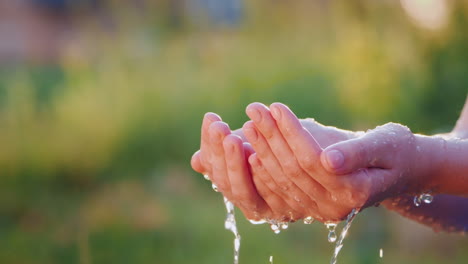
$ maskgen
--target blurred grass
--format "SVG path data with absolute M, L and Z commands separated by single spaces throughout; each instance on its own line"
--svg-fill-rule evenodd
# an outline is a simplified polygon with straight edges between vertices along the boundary
M 56 64 L 46 65 L 23 64 L 0 68 L 0 263 L 11 263 L 229 263 L 232 259 L 232 235 L 223 229 L 224 210 L 221 199 L 189 166 L 190 155 L 198 148 L 199 130 L 203 114 L 208 111 L 219 113 L 234 129 L 247 120 L 243 110 L 249 102 L 286 102 L 301 117 L 313 117 L 326 124 L 351 129 L 366 129 L 388 121 L 403 122 L 417 132 L 431 133 L 449 130 L 453 126 L 465 99 L 468 83 L 468 60 L 467 7 L 465 2 L 453 2 L 453 13 L 448 27 L 434 32 L 415 27 L 397 3 L 368 1 L 327 3 L 302 1 L 281 3 L 263 0 L 247 3 L 245 18 L 239 26 L 213 28 L 184 21 L 175 28 L 164 15 L 164 5 L 149 6 L 145 11 L 114 3 L 112 12 L 116 25 L 111 31 L 102 30 L 95 20 L 80 21 L 85 47 L 82 53 L 72 49 L 64 53 Z M 359 216 L 340 257 L 341 263 L 463 263 L 468 260 L 466 239 L 442 236 L 425 231 L 415 231 L 414 236 L 424 238 L 420 245 L 408 245 L 399 231 L 402 224 L 380 209 L 369 209 Z M 240 228 L 242 236 L 241 263 L 268 262 L 268 255 L 274 255 L 276 263 L 327 263 L 333 249 L 326 241 L 326 231 L 317 224 L 304 227 L 296 224 L 279 236 L 274 236 L 266 226 L 252 226 L 240 217 Z M 378 259 L 378 251 L 383 246 L 384 259 Z M 437 240 L 451 246 L 447 251 Z

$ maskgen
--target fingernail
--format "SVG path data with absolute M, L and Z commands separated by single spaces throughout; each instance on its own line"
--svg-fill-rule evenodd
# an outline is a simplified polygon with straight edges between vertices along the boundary
M 337 150 L 331 150 L 327 152 L 326 155 L 327 162 L 330 167 L 334 169 L 338 169 L 343 166 L 344 162 L 344 156 L 341 151 Z
M 249 111 L 250 113 L 250 115 L 249 115 L 252 120 L 252 121 L 257 122 L 257 123 L 261 121 L 261 114 L 258 110 L 254 109 L 253 109 Z
M 222 138 L 222 134 L 217 131 L 210 131 L 210 136 L 211 140 L 214 140 L 212 141 L 217 142 L 221 140 Z
M 247 128 L 245 132 L 248 134 L 248 138 L 253 141 L 256 141 L 258 137 L 256 130 L 253 128 Z
M 223 143 L 225 147 L 225 151 L 228 152 L 233 153 L 235 150 L 235 144 L 232 143 L 228 141 L 227 142 L 225 138 L 225 142 Z
M 272 107 L 271 109 L 270 107 L 273 116 L 275 119 L 279 121 L 281 118 L 281 114 L 280 110 L 276 107 Z
M 214 118 L 213 118 L 211 113 L 206 113 L 204 116 L 204 118 L 208 119 L 210 121 L 214 121 Z

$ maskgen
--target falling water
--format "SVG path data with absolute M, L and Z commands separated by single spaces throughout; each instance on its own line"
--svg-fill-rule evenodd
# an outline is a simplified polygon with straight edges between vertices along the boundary
M 325 223 L 326 227 L 327 228 L 329 232 L 328 237 L 328 241 L 331 243 L 335 242 L 337 238 L 336 232 L 335 231 L 337 224 L 332 222 L 328 222 L 330 223 Z
M 330 262 L 330 264 L 336 264 L 338 255 L 343 246 L 343 241 L 356 215 L 360 211 L 354 208 L 348 216 L 345 224 L 337 240 L 336 232 L 335 231 L 337 224 L 331 222 L 326 224 L 328 231 L 329 229 L 328 241 L 332 243 L 336 241 L 334 252 Z M 238 231 L 235 216 L 234 205 L 225 197 L 223 197 L 227 213 L 225 221 L 225 228 L 234 234 L 234 264 L 239 264 L 239 256 L 241 237 Z M 288 229 L 290 223 L 273 220 L 265 220 L 263 219 L 258 221 L 252 220 L 248 220 L 253 224 L 262 224 L 266 223 L 270 224 L 270 227 L 275 234 L 279 234 L 281 230 Z M 433 198 L 428 192 L 416 197 L 419 204 L 423 201 L 425 203 L 431 203 Z M 311 224 L 316 220 L 310 216 L 303 219 L 304 224 Z M 218 188 L 215 184 L 211 184 L 214 191 L 218 192 Z M 273 264 L 273 256 L 270 256 L 269 260 L 269 264 Z M 210 180 L 209 176 L 204 175 L 204 179 Z M 380 253 L 381 257 L 383 253 L 381 249 Z
M 331 259 L 330 264 L 336 264 L 337 262 L 337 257 L 339 253 L 343 246 L 343 241 L 346 236 L 349 229 L 355 217 L 358 213 L 359 212 L 357 209 L 353 209 L 347 217 L 345 225 L 342 230 L 338 239 L 336 242 L 334 251 Z
M 241 238 L 238 231 L 235 218 L 234 206 L 228 199 L 224 197 L 224 202 L 226 207 L 227 213 L 225 223 L 225 228 L 233 233 L 235 238 L 234 239 L 234 264 L 238 264 L 239 262 L 239 258 L 240 242 Z

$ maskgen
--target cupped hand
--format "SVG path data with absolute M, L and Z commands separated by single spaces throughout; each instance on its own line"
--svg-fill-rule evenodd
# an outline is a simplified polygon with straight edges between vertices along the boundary
M 232 132 L 227 124 L 223 122 L 219 116 L 213 113 L 207 113 L 204 117 L 201 130 L 201 139 L 200 150 L 193 155 L 191 161 L 192 168 L 196 171 L 207 176 L 224 196 L 238 207 L 248 219 L 259 220 L 264 217 L 275 218 L 281 217 L 274 214 L 263 199 L 257 192 L 252 180 L 247 161 L 247 157 L 254 151 L 251 147 L 243 138 L 243 134 L 238 131 Z
M 230 131 L 228 125 L 222 122 L 220 117 L 213 113 L 207 113 L 203 120 L 201 132 L 201 141 L 200 150 L 195 153 L 192 157 L 191 163 L 194 170 L 205 175 L 208 175 L 213 182 L 224 195 L 237 206 L 241 209 L 247 218 L 255 220 L 266 219 L 295 220 L 303 217 L 305 215 L 296 211 L 280 196 L 268 190 L 268 187 L 257 177 L 252 177 L 252 175 L 262 175 L 262 168 L 257 167 L 249 169 L 246 159 L 254 152 L 250 144 L 246 140 L 241 130 Z M 314 134 L 322 147 L 326 147 L 331 144 L 341 141 L 356 137 L 354 132 L 339 129 L 322 125 L 316 122 L 312 119 L 305 119 L 300 121 L 304 128 Z M 262 195 L 258 194 L 258 190 L 262 190 Z M 298 209 L 303 210 L 302 206 Z
M 280 197 L 290 207 L 281 209 L 286 218 L 288 210 L 293 209 L 298 213 L 292 218 L 301 218 L 311 216 L 321 221 L 341 221 L 354 208 L 360 209 L 378 202 L 388 197 L 402 192 L 413 167 L 411 163 L 415 154 L 414 136 L 407 128 L 394 124 L 385 125 L 360 136 L 344 131 L 343 136 L 336 139 L 337 143 L 327 147 L 321 146 L 317 139 L 327 133 L 310 133 L 290 110 L 284 105 L 276 103 L 269 108 L 261 104 L 253 103 L 247 109 L 247 113 L 252 120 L 244 125 L 243 132 L 255 151 L 249 158 L 252 169 L 254 181 L 258 191 L 268 204 L 273 204 L 269 197 Z

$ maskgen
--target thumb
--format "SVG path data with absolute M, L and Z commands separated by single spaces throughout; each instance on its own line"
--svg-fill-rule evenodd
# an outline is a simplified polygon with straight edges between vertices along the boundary
M 207 173 L 200 159 L 200 150 L 196 152 L 195 152 L 192 157 L 191 160 L 191 165 L 194 170 L 199 173 Z
M 321 153 L 321 163 L 328 172 L 336 174 L 348 174 L 362 168 L 385 168 L 384 160 L 384 156 L 388 148 L 386 141 L 381 142 L 377 139 L 380 135 L 372 134 L 367 134 L 358 138 L 339 142 L 329 146 Z

